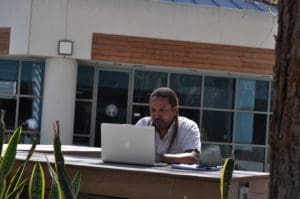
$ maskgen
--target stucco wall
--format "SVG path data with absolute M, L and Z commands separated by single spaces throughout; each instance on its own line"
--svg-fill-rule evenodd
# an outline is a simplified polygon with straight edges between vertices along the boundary
M 206 7 L 159 2 L 150 0 L 36 0 L 32 0 L 32 14 L 30 10 L 31 4 L 31 0 L 25 0 L 20 2 L 16 0 L 10 1 L 0 0 L 0 26 L 12 26 L 12 33 L 10 54 L 19 54 L 21 53 L 40 56 L 57 56 L 57 50 L 58 40 L 63 39 L 68 39 L 74 41 L 74 51 L 73 58 L 89 60 L 91 55 L 91 41 L 93 32 L 156 38 L 213 43 L 274 49 L 274 36 L 277 30 L 277 17 L 269 13 L 258 12 L 212 7 Z M 17 15 L 11 15 L 13 9 L 16 11 Z M 30 30 L 28 30 L 30 24 Z
M 11 32 L 10 38 L 10 42 L 9 53 L 17 55 L 20 54 L 27 54 L 28 50 L 29 39 L 30 17 L 31 0 L 0 0 L 0 27 L 9 27 Z

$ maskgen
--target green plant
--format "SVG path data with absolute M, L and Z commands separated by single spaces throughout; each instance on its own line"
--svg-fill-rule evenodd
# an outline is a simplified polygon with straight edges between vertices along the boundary
M 46 156 L 48 168 L 52 180 L 51 184 L 51 188 L 49 198 L 52 199 L 76 199 L 80 188 L 81 176 L 79 172 L 76 173 L 71 183 L 71 181 L 66 172 L 65 167 L 63 154 L 61 150 L 61 142 L 59 136 L 59 123 L 57 120 L 54 126 L 54 137 L 53 144 L 54 150 L 55 166 L 55 170 L 52 168 Z M 36 162 L 34 166 L 33 173 L 32 173 L 29 185 L 29 198 L 32 199 L 40 198 L 44 198 L 45 181 L 44 172 L 39 162 Z
M 7 184 L 8 177 L 14 166 L 15 159 L 16 155 L 17 147 L 22 130 L 22 126 L 19 126 L 12 135 L 9 140 L 3 158 L 1 155 L 0 166 L 0 198 L 6 198 L 4 199 L 14 198 L 18 198 L 21 193 L 26 185 L 27 179 L 23 179 L 23 175 L 26 164 L 30 158 L 36 146 L 36 142 L 33 143 L 31 148 L 24 163 L 18 168 L 16 173 L 12 176 L 9 184 Z M 5 111 L 1 109 L 0 126 L 0 150 L 2 155 L 2 153 L 5 135 L 5 125 L 4 121 Z
M 224 163 L 223 166 L 220 181 L 220 187 L 221 199 L 228 199 L 229 195 L 229 191 L 232 175 L 235 166 L 235 162 L 233 158 L 227 158 Z
M 4 155 L 0 159 L 0 199 L 15 199 L 19 197 L 28 181 L 28 179 L 24 179 L 24 171 L 27 164 L 35 149 L 37 142 L 34 141 L 28 154 L 23 164 L 18 167 L 14 175 L 10 176 L 12 169 L 13 171 L 17 151 L 17 147 L 22 130 L 22 126 L 19 126 L 11 136 L 6 147 Z M 53 145 L 54 149 L 55 162 L 56 170 L 53 170 L 48 160 L 47 162 L 50 175 L 52 179 L 52 183 L 50 193 L 50 198 L 57 199 L 63 198 L 64 199 L 76 199 L 80 188 L 81 176 L 78 171 L 71 182 L 66 173 L 64 162 L 64 158 L 61 149 L 61 144 L 59 136 L 59 125 L 58 121 L 55 123 L 54 134 L 55 132 Z M 43 168 L 40 162 L 36 162 L 33 167 L 29 183 L 28 190 L 30 199 L 37 199 L 35 198 L 43 199 L 45 192 L 45 177 Z M 5 125 L 4 121 L 5 111 L 1 110 L 0 125 L 0 155 L 2 155 L 2 151 L 5 138 Z M 7 182 L 10 177 L 9 184 Z

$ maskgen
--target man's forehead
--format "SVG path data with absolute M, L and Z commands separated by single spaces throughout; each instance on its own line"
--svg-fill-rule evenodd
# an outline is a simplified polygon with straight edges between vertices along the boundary
M 150 104 L 153 103 L 160 103 L 169 104 L 169 102 L 168 98 L 164 97 L 152 97 L 149 102 Z

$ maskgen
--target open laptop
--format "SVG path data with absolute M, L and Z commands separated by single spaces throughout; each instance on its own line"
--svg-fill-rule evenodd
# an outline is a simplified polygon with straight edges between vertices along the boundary
M 154 127 L 150 126 L 138 126 L 127 124 L 121 124 L 101 123 L 101 136 L 102 154 L 102 158 L 103 162 L 124 163 L 129 164 L 146 165 L 151 166 L 155 166 L 155 131 Z

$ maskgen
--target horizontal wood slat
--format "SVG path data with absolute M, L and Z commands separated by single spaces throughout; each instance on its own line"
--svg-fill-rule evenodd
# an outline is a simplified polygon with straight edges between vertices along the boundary
M 112 35 L 97 33 L 93 33 L 92 52 L 92 59 L 97 60 L 140 64 L 168 66 L 194 68 L 197 69 L 213 70 L 237 72 L 252 73 L 272 75 L 273 73 L 273 66 L 275 61 L 274 54 L 274 50 L 224 45 L 201 43 L 181 41 L 158 39 L 134 37 L 128 36 Z
M 9 53 L 9 49 L 10 33 L 10 28 L 0 28 L 0 54 L 7 54 Z

